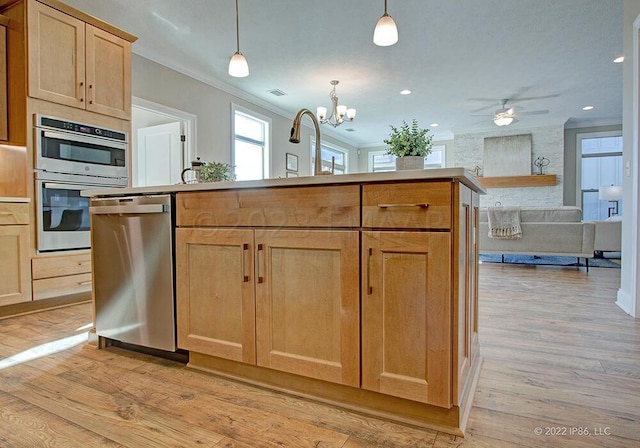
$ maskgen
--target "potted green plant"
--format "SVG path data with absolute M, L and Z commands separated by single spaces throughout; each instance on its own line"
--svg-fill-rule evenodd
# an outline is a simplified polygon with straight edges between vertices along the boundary
M 430 154 L 432 150 L 432 135 L 428 135 L 430 129 L 420 129 L 417 120 L 413 119 L 411 127 L 404 119 L 400 128 L 390 125 L 392 131 L 389 136 L 384 142 L 389 146 L 387 153 L 396 157 L 396 170 L 413 169 L 423 169 L 424 165 L 424 158 Z
M 235 180 L 235 176 L 233 172 L 232 166 L 226 163 L 213 161 L 215 162 L 210 162 L 204 163 L 200 170 L 200 178 L 202 182 L 210 182 L 231 181 Z

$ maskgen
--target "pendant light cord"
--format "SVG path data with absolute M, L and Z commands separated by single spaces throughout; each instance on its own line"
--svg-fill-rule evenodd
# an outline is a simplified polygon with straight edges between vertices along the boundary
M 387 13 L 387 0 L 384 0 L 384 14 L 386 17 Z
M 237 50 L 238 54 L 240 52 L 239 39 L 239 19 L 238 0 L 236 0 L 236 30 L 237 46 Z M 385 0 L 385 4 L 386 2 L 386 0 Z

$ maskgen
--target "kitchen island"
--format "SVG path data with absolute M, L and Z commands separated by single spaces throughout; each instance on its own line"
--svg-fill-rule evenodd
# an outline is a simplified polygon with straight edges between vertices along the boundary
M 327 176 L 89 191 L 87 195 L 105 196 L 174 193 L 176 198 L 175 251 L 177 346 L 188 351 L 190 367 L 385 418 L 462 435 L 466 425 L 481 364 L 478 341 L 478 195 L 484 192 L 477 180 L 462 168 Z

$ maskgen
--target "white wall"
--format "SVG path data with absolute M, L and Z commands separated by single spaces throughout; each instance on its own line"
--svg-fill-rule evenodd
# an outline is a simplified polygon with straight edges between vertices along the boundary
M 299 158 L 299 176 L 310 175 L 310 139 L 313 132 L 311 126 L 303 125 L 300 144 L 293 144 L 288 142 L 293 116 L 285 117 L 214 87 L 180 73 L 135 54 L 132 59 L 132 95 L 147 100 L 193 114 L 197 116 L 197 147 L 195 155 L 206 161 L 231 162 L 231 104 L 233 103 L 272 118 L 271 148 L 272 152 L 271 177 L 285 177 L 285 156 L 287 152 L 297 154 Z M 322 140 L 333 143 L 349 150 L 349 166 L 352 171 L 358 171 L 357 148 L 322 133 Z M 309 119 L 303 117 L 303 122 Z
M 640 244 L 638 240 L 638 228 L 639 217 L 638 200 L 640 195 L 638 177 L 640 170 L 638 143 L 636 139 L 638 128 L 638 117 L 634 116 L 634 95 L 637 82 L 634 78 L 634 65 L 638 66 L 637 54 L 635 53 L 633 40 L 634 34 L 633 22 L 640 14 L 640 0 L 623 0 L 623 44 L 625 60 L 623 70 L 623 167 L 630 166 L 630 176 L 624 175 L 623 180 L 623 203 L 628 204 L 623 215 L 622 236 L 621 285 L 617 295 L 617 304 L 625 311 L 635 317 L 639 317 L 640 303 L 640 288 L 638 284 L 640 273 L 639 265 L 640 255 Z
M 544 174 L 556 174 L 558 183 L 554 186 L 543 187 L 509 188 L 489 188 L 486 195 L 480 197 L 480 207 L 492 206 L 498 202 L 505 206 L 563 206 L 564 141 L 564 129 L 563 125 L 558 125 L 522 130 L 499 130 L 481 133 L 459 134 L 455 135 L 452 166 L 461 167 L 472 169 L 477 165 L 483 168 L 483 158 L 484 138 L 510 135 L 531 134 L 532 138 L 532 162 L 540 155 L 550 160 L 550 164 L 544 169 Z M 531 170 L 532 175 L 536 172 L 537 167 L 532 165 Z

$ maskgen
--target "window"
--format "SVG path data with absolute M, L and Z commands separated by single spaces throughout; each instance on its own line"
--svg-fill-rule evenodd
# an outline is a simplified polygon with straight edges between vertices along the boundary
M 269 135 L 270 119 L 232 104 L 232 135 L 234 136 L 232 144 L 232 163 L 237 180 L 252 180 L 270 178 L 269 150 Z
M 368 171 L 372 172 L 393 171 L 395 170 L 395 156 L 386 154 L 385 149 L 380 151 L 373 151 L 369 152 Z M 436 168 L 445 168 L 445 145 L 435 145 L 432 148 L 432 152 L 425 158 L 424 169 Z
M 580 198 L 584 221 L 603 220 L 608 217 L 608 209 L 611 204 L 605 200 L 599 200 L 599 190 L 601 186 L 622 185 L 622 137 L 620 132 L 608 132 L 604 133 L 578 134 L 578 150 L 580 154 L 581 183 L 580 192 Z M 620 206 L 618 213 L 623 213 Z
M 337 147 L 337 146 L 321 142 L 321 156 L 322 162 L 321 167 L 323 171 L 331 171 L 332 165 L 332 157 L 333 159 L 334 174 L 344 174 L 348 172 L 348 151 L 342 148 Z M 315 160 L 315 139 L 312 138 L 311 143 L 311 172 L 314 172 Z

